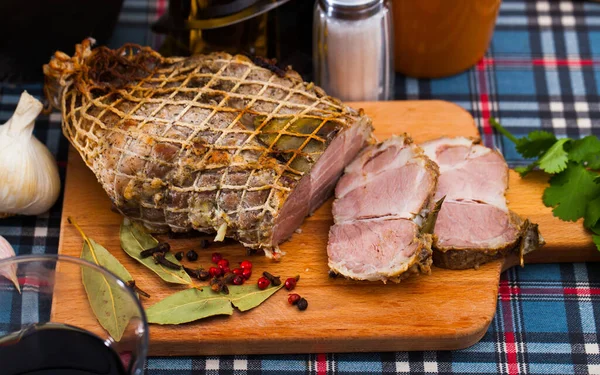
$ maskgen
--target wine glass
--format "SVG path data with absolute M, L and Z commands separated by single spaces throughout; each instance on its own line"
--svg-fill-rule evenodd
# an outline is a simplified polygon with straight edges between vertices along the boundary
M 78 258 L 59 255 L 25 255 L 0 260 L 0 274 L 16 275 L 15 281 L 0 276 L 0 359 L 2 374 L 9 375 L 34 372 L 38 374 L 63 374 L 142 375 L 148 347 L 148 328 L 144 311 L 134 290 L 126 283 L 104 268 Z

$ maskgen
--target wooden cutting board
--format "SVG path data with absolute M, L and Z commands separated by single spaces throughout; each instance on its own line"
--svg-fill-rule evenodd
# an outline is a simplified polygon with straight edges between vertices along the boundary
M 475 270 L 454 271 L 434 268 L 430 276 L 412 277 L 397 285 L 328 278 L 326 248 L 328 229 L 332 223 L 331 199 L 302 224 L 302 231 L 280 247 L 288 254 L 278 264 L 260 255 L 247 257 L 244 248 L 235 242 L 214 245 L 199 252 L 200 258 L 193 266 L 209 266 L 212 251 L 219 251 L 234 264 L 248 258 L 254 263 L 253 283 L 264 270 L 283 277 L 301 276 L 296 292 L 307 298 L 310 306 L 303 313 L 288 305 L 286 290 L 281 290 L 258 308 L 244 313 L 235 312 L 232 317 L 217 317 L 179 326 L 150 326 L 150 355 L 191 355 L 426 350 L 457 349 L 467 347 L 479 341 L 486 331 L 495 313 L 500 273 L 502 269 L 514 265 L 514 260 L 490 263 Z M 139 285 L 153 296 L 142 301 L 146 307 L 185 287 L 167 285 L 120 250 L 118 233 L 122 217 L 110 211 L 110 202 L 93 175 L 85 166 L 77 153 L 70 149 L 59 250 L 60 254 L 79 256 L 83 241 L 73 227 L 65 222 L 68 216 L 74 217 L 88 235 L 104 246 L 124 264 Z M 516 173 L 510 172 L 509 208 L 537 223 L 548 245 L 527 257 L 527 262 L 551 262 L 600 260 L 600 255 L 580 223 L 565 223 L 553 217 L 550 210 L 542 205 L 541 198 L 547 177 L 542 174 L 533 174 L 522 181 Z M 391 102 L 354 103 L 353 107 L 362 107 L 373 119 L 376 137 L 381 140 L 393 135 L 408 131 L 417 143 L 443 136 L 479 136 L 474 121 L 468 112 L 451 103 L 439 101 Z M 82 286 L 58 289 L 53 302 L 52 319 L 94 330 L 99 329 L 95 320 L 91 317 Z M 174 251 L 199 249 L 199 238 L 169 240 Z

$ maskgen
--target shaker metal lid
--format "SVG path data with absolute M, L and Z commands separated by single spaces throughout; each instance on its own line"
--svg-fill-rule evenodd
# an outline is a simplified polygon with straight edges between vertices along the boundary
M 328 5 L 332 6 L 355 7 L 361 7 L 368 6 L 382 2 L 382 0 L 324 0 L 324 2 Z

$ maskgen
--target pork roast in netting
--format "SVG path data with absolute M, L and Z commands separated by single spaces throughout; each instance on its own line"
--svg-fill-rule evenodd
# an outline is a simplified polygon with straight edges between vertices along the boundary
M 508 166 L 499 152 L 475 143 L 472 139 L 461 137 L 455 138 L 443 138 L 428 142 L 421 145 L 429 158 L 438 164 L 440 172 L 436 194 L 436 198 L 446 197 L 436 221 L 433 260 L 436 266 L 454 269 L 461 269 L 477 267 L 481 264 L 512 254 L 521 256 L 540 247 L 545 242 L 538 231 L 537 225 L 521 218 L 516 214 L 508 209 L 505 194 L 508 187 Z
M 188 57 L 166 58 L 148 48 L 129 44 L 115 51 L 104 47 L 92 49 L 93 40 L 89 39 L 77 46 L 73 58 L 59 51 L 44 68 L 46 95 L 52 106 L 62 111 L 64 133 L 103 186 L 118 211 L 154 232 L 198 230 L 209 233 L 217 232 L 236 239 L 249 248 L 263 248 L 268 255 L 298 227 L 306 216 L 322 204 L 330 195 L 343 169 L 365 145 L 372 131 L 371 120 L 361 112 L 349 108 L 311 83 L 305 83 L 295 71 L 263 68 L 247 57 L 218 53 Z

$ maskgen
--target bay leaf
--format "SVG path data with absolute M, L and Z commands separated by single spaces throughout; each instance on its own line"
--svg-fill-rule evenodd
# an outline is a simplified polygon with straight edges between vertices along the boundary
M 148 322 L 162 325 L 167 324 L 178 324 L 191 322 L 200 319 L 217 315 L 231 315 L 233 311 L 229 298 L 225 295 L 215 293 L 207 287 L 201 290 L 194 288 L 184 290 L 171 295 L 146 309 L 146 313 Z
M 82 267 L 82 282 L 89 302 L 94 314 L 101 325 L 115 341 L 120 341 L 124 332 L 130 321 L 137 313 L 130 296 L 123 287 L 112 280 L 107 279 L 103 274 L 91 268 Z M 122 264 L 105 248 L 87 236 L 70 217 L 69 221 L 77 228 L 84 240 L 80 258 L 109 270 L 124 282 L 128 282 L 133 280 L 132 276 Z
M 158 244 L 158 241 L 152 236 L 129 220 L 125 219 L 120 229 L 120 240 L 122 249 L 130 256 L 145 266 L 156 274 L 162 279 L 167 282 L 177 284 L 192 284 L 191 278 L 183 269 L 177 270 L 170 269 L 160 264 L 155 263 L 153 257 L 142 258 L 140 255 L 141 251 L 154 247 Z M 172 253 L 168 252 L 164 258 L 178 265 L 182 264 L 176 259 Z
M 147 318 L 149 323 L 159 324 L 163 325 L 170 324 L 179 324 L 186 323 L 216 315 L 232 315 L 233 311 L 232 304 L 242 312 L 249 310 L 258 306 L 272 295 L 283 287 L 283 284 L 278 286 L 273 286 L 264 290 L 260 290 L 256 285 L 238 286 L 229 286 L 229 295 L 215 293 L 208 286 L 200 290 L 193 288 L 187 289 L 171 295 L 146 309 Z
M 230 286 L 229 289 L 229 293 L 228 297 L 233 305 L 241 311 L 243 312 L 249 310 L 258 306 L 276 292 L 282 288 L 284 285 L 283 283 L 278 286 L 272 286 L 263 290 L 259 289 L 255 284 L 250 285 Z

